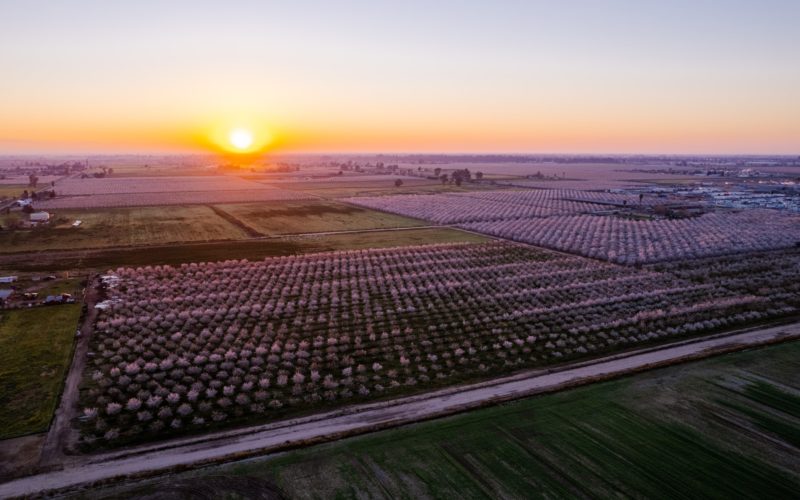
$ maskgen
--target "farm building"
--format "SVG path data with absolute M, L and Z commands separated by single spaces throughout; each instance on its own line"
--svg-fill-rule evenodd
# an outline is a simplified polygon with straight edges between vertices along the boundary
M 44 210 L 39 212 L 35 212 L 30 214 L 29 219 L 31 223 L 47 223 L 50 219 L 50 214 Z
M 8 289 L 0 289 L 0 305 L 3 305 L 14 292 L 14 290 Z
M 0 277 L 0 283 L 12 283 L 17 281 L 19 277 L 15 276 L 3 276 L 5 277 Z

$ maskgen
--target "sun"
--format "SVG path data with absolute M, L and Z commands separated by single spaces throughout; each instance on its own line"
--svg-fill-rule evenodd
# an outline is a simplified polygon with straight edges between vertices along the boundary
M 204 130 L 198 134 L 198 138 L 217 152 L 235 157 L 256 157 L 265 153 L 273 142 L 275 137 L 271 130 L 261 120 L 241 119 L 218 119 Z
M 253 143 L 253 136 L 252 132 L 246 129 L 242 128 L 237 128 L 230 131 L 228 139 L 229 139 L 231 145 L 237 149 L 242 151 L 248 149 Z

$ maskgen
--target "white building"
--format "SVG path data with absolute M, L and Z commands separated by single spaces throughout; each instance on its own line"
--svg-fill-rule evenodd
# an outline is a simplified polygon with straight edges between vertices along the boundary
M 50 219 L 50 213 L 43 211 L 38 212 L 30 213 L 29 219 L 31 223 L 47 223 Z

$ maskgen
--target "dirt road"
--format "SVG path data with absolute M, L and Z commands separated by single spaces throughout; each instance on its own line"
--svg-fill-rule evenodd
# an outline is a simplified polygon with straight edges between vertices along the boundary
M 98 300 L 99 292 L 95 282 L 96 276 L 89 276 L 83 301 L 86 308 L 86 313 L 83 317 L 80 329 L 81 334 L 74 349 L 72 362 L 66 378 L 59 405 L 50 426 L 42 451 L 40 462 L 40 466 L 47 467 L 61 462 L 65 449 L 74 444 L 76 431 L 72 429 L 70 422 L 77 414 L 78 391 L 87 360 L 90 340 L 97 311 L 94 307 Z
M 323 414 L 219 433 L 211 436 L 182 439 L 91 456 L 77 457 L 64 464 L 64 469 L 19 479 L 0 485 L 0 497 L 28 495 L 131 475 L 141 475 L 204 463 L 209 463 L 276 451 L 288 448 L 377 430 L 458 412 L 482 406 L 605 379 L 642 370 L 761 345 L 800 338 L 800 323 L 785 325 L 691 341 L 685 341 L 655 348 L 641 350 L 563 367 L 556 371 L 541 370 L 523 373 L 487 382 L 452 388 L 391 401 L 355 406 Z

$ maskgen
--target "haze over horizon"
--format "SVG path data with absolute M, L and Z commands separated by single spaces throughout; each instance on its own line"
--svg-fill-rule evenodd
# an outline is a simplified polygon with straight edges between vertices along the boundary
M 0 154 L 213 152 L 223 148 L 228 132 L 236 126 L 252 130 L 257 151 L 350 153 L 397 152 L 632 154 L 800 154 L 800 34 L 794 25 L 800 14 L 800 3 L 787 1 L 749 2 L 680 1 L 644 6 L 634 1 L 573 2 L 568 6 L 539 2 L 505 2 L 504 8 L 473 2 L 404 3 L 232 2 L 223 11 L 216 2 L 143 3 L 10 1 L 0 7 L 0 65 L 3 69 L 0 97 Z

